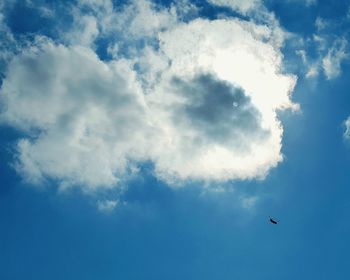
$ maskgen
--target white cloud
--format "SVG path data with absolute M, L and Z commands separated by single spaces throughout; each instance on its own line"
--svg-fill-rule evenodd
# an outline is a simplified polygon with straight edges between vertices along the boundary
M 79 7 L 73 10 L 74 18 L 78 24 L 86 16 L 86 12 L 83 12 L 84 8 L 90 10 L 89 17 L 95 18 L 96 25 L 99 32 L 104 35 L 113 35 L 117 32 L 118 36 L 124 36 L 123 40 L 134 40 L 138 38 L 155 37 L 159 31 L 166 29 L 175 24 L 177 20 L 177 11 L 174 5 L 171 9 L 156 6 L 153 2 L 145 0 L 131 0 L 129 4 L 116 10 L 113 9 L 112 1 L 108 0 L 99 1 L 95 0 L 79 0 Z M 193 8 L 191 4 L 184 1 L 179 1 L 177 8 L 182 11 Z M 85 30 L 83 24 L 78 25 L 76 30 Z M 80 38 L 78 33 L 76 37 Z
M 253 196 L 249 197 L 245 197 L 241 199 L 242 207 L 248 210 L 253 208 L 257 202 L 258 201 L 258 197 L 256 196 Z
M 312 6 L 317 4 L 317 0 L 305 0 L 306 6 Z
M 47 6 L 42 3 L 40 4 L 33 2 L 33 0 L 26 0 L 24 1 L 26 6 L 32 9 L 37 9 L 42 17 L 51 18 L 55 15 L 54 11 Z
M 271 25 L 260 25 L 236 19 L 208 20 L 200 19 L 184 23 L 180 22 L 175 5 L 170 9 L 158 9 L 147 1 L 133 2 L 121 11 L 114 11 L 110 1 L 83 0 L 80 5 L 88 5 L 94 12 L 88 15 L 77 14 L 76 25 L 69 34 L 68 47 L 42 39 L 14 59 L 9 65 L 6 78 L 1 89 L 2 101 L 6 107 L 1 116 L 3 121 L 26 131 L 30 136 L 19 141 L 17 148 L 17 169 L 28 181 L 39 182 L 49 178 L 58 180 L 64 187 L 77 185 L 88 192 L 99 187 L 115 187 L 140 161 L 147 160 L 154 162 L 156 175 L 168 182 L 176 182 L 189 179 L 204 180 L 221 180 L 262 178 L 283 159 L 281 148 L 283 129 L 277 115 L 277 110 L 298 109 L 289 99 L 296 81 L 295 77 L 282 72 L 282 54 L 280 50 L 285 35 L 274 18 L 270 18 Z M 119 41 L 109 49 L 119 52 L 110 62 L 102 62 L 90 47 L 101 32 L 117 32 Z M 128 43 L 144 38 L 145 47 L 136 48 L 137 44 Z M 122 47 L 129 47 L 127 58 L 123 58 Z M 77 36 L 76 30 L 82 30 L 83 39 L 74 40 Z
M 14 37 L 9 27 L 7 26 L 5 17 L 4 12 L 4 8 L 5 4 L 4 3 L 0 3 L 0 73 L 4 70 L 5 66 L 12 56 L 18 47 Z
M 107 64 L 100 61 L 91 50 L 80 47 L 73 47 L 69 48 L 49 42 L 45 42 L 38 48 L 33 48 L 28 50 L 22 55 L 13 60 L 9 67 L 9 71 L 2 87 L 2 101 L 6 103 L 7 110 L 2 114 L 2 118 L 8 123 L 23 129 L 29 130 L 33 137 L 21 140 L 18 145 L 18 160 L 17 169 L 26 176 L 28 180 L 36 182 L 48 177 L 60 180 L 64 184 L 82 185 L 87 190 L 100 186 L 110 187 L 115 184 L 126 171 L 128 158 L 134 156 L 140 160 L 145 149 L 145 142 L 147 123 L 146 107 L 143 100 L 143 96 L 127 63 L 120 61 Z
M 341 63 L 350 56 L 347 51 L 347 49 L 348 43 L 346 39 L 342 38 L 344 39 L 339 39 L 335 41 L 331 48 L 329 49 L 327 54 L 322 60 L 322 66 L 324 71 L 327 78 L 327 79 L 331 79 L 335 78 L 340 75 L 341 71 Z
M 243 13 L 241 14 L 245 14 L 250 11 L 251 11 L 257 7 L 261 4 L 261 1 L 259 0 L 206 0 L 210 3 L 215 5 L 224 7 L 228 7 L 234 10 Z
M 95 49 L 95 40 L 100 37 L 105 39 L 108 38 L 108 52 L 114 57 L 124 56 L 126 53 L 120 54 L 119 49 L 125 50 L 134 56 L 140 51 L 140 41 L 156 41 L 158 32 L 165 30 L 178 23 L 178 19 L 187 14 L 196 13 L 196 7 L 186 0 L 178 1 L 169 8 L 165 8 L 147 0 L 132 0 L 126 5 L 122 5 L 115 9 L 111 0 L 78 0 L 78 6 L 71 6 L 71 13 L 74 23 L 68 32 L 62 33 L 61 36 L 66 44 L 71 45 L 81 45 Z
M 324 74 L 328 80 L 337 78 L 341 73 L 341 67 L 343 62 L 349 58 L 348 47 L 348 42 L 342 34 L 339 34 L 339 30 L 344 29 L 344 18 L 337 21 L 324 19 L 318 16 L 315 21 L 316 32 L 312 37 L 305 40 L 303 40 L 303 46 L 305 50 L 300 50 L 296 53 L 300 56 L 305 67 L 305 74 L 306 78 L 313 78 L 318 77 L 320 73 Z M 308 53 L 306 53 L 306 49 L 309 49 Z
M 298 55 L 301 57 L 303 63 L 305 64 L 307 63 L 307 59 L 306 52 L 305 50 L 297 50 L 296 53 Z
M 282 54 L 269 43 L 263 43 L 271 36 L 271 31 L 265 27 L 234 20 L 197 20 L 188 24 L 180 25 L 176 28 L 160 35 L 161 47 L 160 52 L 172 61 L 171 67 L 163 73 L 163 78 L 147 98 L 158 111 L 160 127 L 165 127 L 169 142 L 166 149 L 159 151 L 156 161 L 156 168 L 159 176 L 199 179 L 211 179 L 222 180 L 264 177 L 270 168 L 274 167 L 282 160 L 281 147 L 282 128 L 276 116 L 276 109 L 295 108 L 289 98 L 295 82 L 295 77 L 280 74 Z M 221 118 L 210 120 L 201 119 L 200 114 L 196 115 L 199 123 L 196 123 L 189 111 L 194 109 L 202 110 L 209 114 L 211 110 Z M 245 112 L 237 114 L 232 106 L 241 87 L 242 99 L 240 105 Z M 203 100 L 198 101 L 194 95 L 197 91 L 201 92 Z M 220 102 L 212 99 L 211 94 L 220 94 Z M 173 78 L 178 78 L 180 86 L 174 88 Z M 218 106 L 218 110 L 210 106 L 210 102 Z M 227 115 L 220 115 L 220 111 L 225 112 Z M 188 116 L 182 112 L 187 110 Z M 239 123 L 245 123 L 242 128 Z M 219 90 L 213 90 L 216 86 Z M 208 89 L 208 95 L 204 94 Z M 228 107 L 231 111 L 226 111 Z
M 350 138 L 350 117 L 349 117 L 344 121 L 345 129 L 344 133 L 343 135 L 344 139 L 349 140 Z
M 115 209 L 115 208 L 119 203 L 119 201 L 117 200 L 99 200 L 97 203 L 97 207 L 99 211 L 106 213 L 109 213 Z
M 329 23 L 324 19 L 320 17 L 317 17 L 315 21 L 315 25 L 318 31 L 320 31 L 326 28 Z
M 94 16 L 84 15 L 78 15 L 74 17 L 75 22 L 74 27 L 69 33 L 63 34 L 63 36 L 68 43 L 69 41 L 69 44 L 86 46 L 87 47 L 92 46 L 95 40 L 98 36 L 100 32 L 98 27 L 97 20 Z
M 306 68 L 306 72 L 305 77 L 308 78 L 308 79 L 317 77 L 319 74 L 320 68 L 320 64 L 318 61 L 314 62 L 310 62 L 306 52 L 305 50 L 297 50 L 296 53 L 301 59 L 303 64 Z
M 123 16 L 124 16 L 132 21 L 125 20 L 129 26 L 130 35 L 139 37 L 152 36 L 156 36 L 159 31 L 166 29 L 170 27 L 176 23 L 177 19 L 176 15 L 175 10 L 171 10 L 161 9 L 158 11 L 155 10 L 155 5 L 149 1 L 143 0 L 136 0 L 132 2 L 132 5 L 127 7 L 123 12 Z
M 314 78 L 318 76 L 319 74 L 319 66 L 317 65 L 311 65 L 308 70 L 306 74 L 306 78 Z

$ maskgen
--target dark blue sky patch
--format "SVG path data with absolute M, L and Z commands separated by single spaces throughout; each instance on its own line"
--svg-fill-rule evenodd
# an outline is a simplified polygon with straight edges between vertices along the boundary
M 96 49 L 96 53 L 100 59 L 100 60 L 104 61 L 108 61 L 112 59 L 114 57 L 108 52 L 108 48 L 112 45 L 109 43 L 111 43 L 110 39 L 105 37 L 100 37 L 96 39 L 94 43 L 95 43 Z
M 18 175 L 12 165 L 15 160 L 16 155 L 15 150 L 15 144 L 20 138 L 23 134 L 15 129 L 2 125 L 0 127 L 0 142 L 1 146 L 0 153 L 0 173 L 1 171 L 0 180 L 0 197 L 9 194 L 14 185 L 20 184 L 20 179 Z
M 350 5 L 348 1 L 342 1 L 322 0 L 318 0 L 317 3 L 316 8 L 320 16 L 327 19 L 331 19 L 335 20 L 346 17 L 349 9 L 349 5 Z
M 308 36 L 312 34 L 315 30 L 314 25 L 315 20 L 318 16 L 318 12 L 314 6 L 305 7 L 305 1 L 284 1 L 266 0 L 265 3 L 268 9 L 272 10 L 275 14 L 280 23 L 286 30 L 299 34 L 303 36 Z
M 284 1 L 266 0 L 264 2 L 268 9 L 272 10 L 275 14 L 281 25 L 288 31 L 299 34 L 303 37 L 306 36 L 310 36 L 315 32 L 316 28 L 314 24 L 317 17 L 321 17 L 327 20 L 332 20 L 336 22 L 345 19 L 349 8 L 349 3 L 346 1 L 318 0 L 316 4 L 307 7 L 305 1 Z
M 46 17 L 41 14 L 39 9 L 32 7 L 28 7 L 25 3 L 25 1 L 22 2 L 18 1 L 7 13 L 7 24 L 13 33 L 17 35 L 22 35 L 30 33 L 35 34 L 46 35 L 50 37 L 53 35 L 52 33 L 55 28 L 55 23 L 50 17 Z

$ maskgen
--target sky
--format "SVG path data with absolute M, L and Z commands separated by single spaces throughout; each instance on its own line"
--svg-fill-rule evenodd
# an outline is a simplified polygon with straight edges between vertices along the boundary
M 348 279 L 350 259 L 350 193 L 349 186 L 350 152 L 350 98 L 349 94 L 350 58 L 350 2 L 345 0 L 209 0 L 205 1 L 137 0 L 4 0 L 0 5 L 0 279 L 139 279 L 220 279 Z M 277 225 L 269 223 L 269 216 L 279 221 Z

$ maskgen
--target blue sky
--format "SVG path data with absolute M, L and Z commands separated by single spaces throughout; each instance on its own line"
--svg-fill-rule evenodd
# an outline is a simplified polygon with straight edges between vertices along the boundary
M 349 187 L 350 139 L 349 54 L 350 7 L 348 1 L 294 0 L 282 1 L 185 1 L 174 3 L 170 1 L 114 1 L 82 0 L 72 1 L 6 0 L 0 7 L 0 70 L 1 74 L 0 151 L 0 279 L 291 279 L 348 279 L 350 258 Z M 269 215 L 279 220 L 278 226 L 268 223 Z

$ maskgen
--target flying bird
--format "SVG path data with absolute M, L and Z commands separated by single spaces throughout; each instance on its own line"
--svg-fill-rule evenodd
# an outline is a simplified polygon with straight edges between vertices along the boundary
M 278 224 L 278 221 L 270 217 L 269 220 L 272 224 Z

